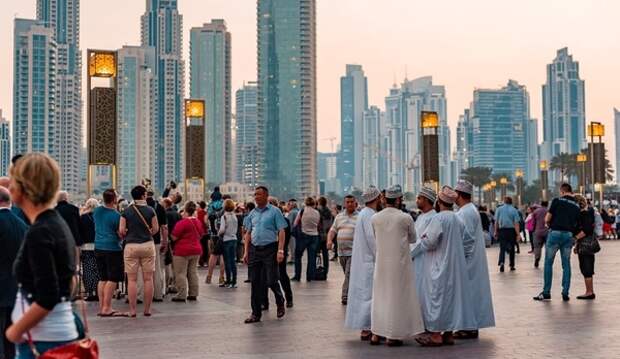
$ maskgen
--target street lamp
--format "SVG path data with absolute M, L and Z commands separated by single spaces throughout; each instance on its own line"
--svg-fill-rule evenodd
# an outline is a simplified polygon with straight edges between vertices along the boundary
M 426 185 L 433 188 L 438 191 L 439 187 L 439 140 L 438 136 L 439 120 L 438 113 L 430 111 L 421 111 L 420 123 L 422 136 L 422 182 Z
M 501 198 L 502 202 L 505 198 L 506 196 L 506 188 L 508 183 L 508 179 L 506 177 L 501 177 L 500 179 L 500 183 L 501 187 L 500 188 Z
M 491 200 L 492 204 L 496 202 L 496 192 L 497 182 L 494 180 L 490 182 L 491 194 Z
M 548 168 L 547 161 L 545 160 L 541 160 L 539 164 L 540 171 L 541 193 L 543 202 L 548 200 Z
M 605 133 L 605 129 L 603 124 L 599 122 L 591 122 L 588 126 L 588 136 L 590 137 L 589 150 L 591 167 L 592 189 L 592 199 L 594 199 L 596 188 L 595 184 L 600 184 L 600 204 L 602 207 L 603 197 L 603 187 L 606 181 L 605 160 L 605 151 L 604 144 L 601 140 Z
M 576 162 L 578 163 L 579 169 L 579 192 L 583 195 L 585 195 L 586 177 L 585 165 L 587 161 L 587 155 L 583 153 L 581 153 L 576 156 Z
M 185 108 L 186 143 L 185 184 L 185 188 L 186 198 L 193 200 L 200 200 L 204 196 L 205 188 L 205 101 L 200 99 L 186 99 L 184 104 Z M 194 195 L 190 196 L 190 187 L 194 188 L 199 187 L 199 195 Z
M 524 173 L 522 169 L 517 169 L 515 172 L 517 191 L 517 201 L 519 209 L 522 205 L 522 201 L 523 191 L 524 182 L 523 179 Z

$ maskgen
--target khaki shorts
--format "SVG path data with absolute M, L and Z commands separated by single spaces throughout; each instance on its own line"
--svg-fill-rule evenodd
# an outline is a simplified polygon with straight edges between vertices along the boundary
M 139 267 L 142 267 L 142 271 L 146 273 L 152 273 L 155 269 L 155 261 L 156 255 L 154 241 L 150 241 L 148 242 L 139 244 L 135 243 L 130 243 L 125 246 L 124 253 L 124 259 L 125 273 L 132 274 L 138 273 Z

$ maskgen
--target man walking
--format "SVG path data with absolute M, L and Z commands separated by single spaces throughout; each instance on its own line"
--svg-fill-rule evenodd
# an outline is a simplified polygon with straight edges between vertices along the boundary
M 11 314 L 15 301 L 17 290 L 17 283 L 13 275 L 13 265 L 25 234 L 27 230 L 27 225 L 11 211 L 11 203 L 9 190 L 7 188 L 0 186 L 0 229 L 0 249 L 0 284 L 0 312 L 0 333 L 2 333 L 2 339 L 0 339 L 0 358 L 13 358 L 15 354 L 15 349 L 14 344 L 7 340 L 4 334 L 6 330 L 11 324 Z
M 252 314 L 245 320 L 246 324 L 261 322 L 262 304 L 264 298 L 265 286 L 270 287 L 276 296 L 277 312 L 277 318 L 285 316 L 285 307 L 284 298 L 278 285 L 278 277 L 279 271 L 278 264 L 284 260 L 285 230 L 287 223 L 280 210 L 268 203 L 269 192 L 265 186 L 258 186 L 255 191 L 256 208 L 247 216 L 244 225 L 246 230 L 245 237 L 244 263 L 248 264 L 251 282 L 251 302 Z
M 342 288 L 341 297 L 341 303 L 347 306 L 351 260 L 355 228 L 358 214 L 356 210 L 357 204 L 355 197 L 351 195 L 346 195 L 344 201 L 344 211 L 337 215 L 331 228 L 329 231 L 327 241 L 327 248 L 332 250 L 334 238 L 337 237 L 339 242 L 338 251 L 338 257 L 344 273 L 345 277 Z
M 518 211 L 512 206 L 512 197 L 505 197 L 504 204 L 498 207 L 495 214 L 495 237 L 498 238 L 500 245 L 500 251 L 498 264 L 500 268 L 500 272 L 504 272 L 505 254 L 509 252 L 509 263 L 511 272 L 515 270 L 515 247 L 520 237 L 520 225 L 519 227 L 520 217 Z
M 168 246 L 168 232 L 166 211 L 164 207 L 153 198 L 154 194 L 152 191 L 148 191 L 146 200 L 148 205 L 155 211 L 159 225 L 159 231 L 153 237 L 155 245 L 156 258 L 155 259 L 154 286 L 154 302 L 162 302 L 166 291 L 165 278 L 165 260 L 164 256 L 166 249 Z
M 544 284 L 543 291 L 533 299 L 538 301 L 551 300 L 552 270 L 556 253 L 560 251 L 563 272 L 562 281 L 562 297 L 563 301 L 570 301 L 569 293 L 571 277 L 570 257 L 573 244 L 573 233 L 576 228 L 580 212 L 580 208 L 575 199 L 572 192 L 572 187 L 567 183 L 563 183 L 560 187 L 560 197 L 553 200 L 545 218 L 549 231 L 545 247 L 544 278 Z
M 380 343 L 380 337 L 386 337 L 388 346 L 402 346 L 402 340 L 424 331 L 424 327 L 420 305 L 414 282 L 412 264 L 409 244 L 416 241 L 413 218 L 400 210 L 403 196 L 401 187 L 397 185 L 386 190 L 386 200 L 387 208 L 373 216 L 371 220 L 376 239 L 376 262 L 373 280 L 373 285 L 371 317 L 371 327 L 372 333 L 371 344 L 376 345 Z
M 533 242 L 533 249 L 535 258 L 534 267 L 538 268 L 541 257 L 542 251 L 542 247 L 544 246 L 547 236 L 548 230 L 546 226 L 545 219 L 547 212 L 548 201 L 542 201 L 540 206 L 536 208 L 532 214 L 532 218 L 534 230 L 532 244 Z
M 360 338 L 364 341 L 370 340 L 371 334 L 370 330 L 371 326 L 371 310 L 376 248 L 375 238 L 371 220 L 372 216 L 380 210 L 381 193 L 376 187 L 370 186 L 362 195 L 365 206 L 358 215 L 355 228 L 351 260 L 350 261 L 350 269 L 348 293 L 349 300 L 346 312 L 345 322 L 345 326 L 350 329 L 356 329 L 361 330 Z
M 465 225 L 465 231 L 463 239 L 465 255 L 469 281 L 468 285 L 470 290 L 474 315 L 476 322 L 476 330 L 468 330 L 456 332 L 454 335 L 456 339 L 473 339 L 478 337 L 478 329 L 495 326 L 494 312 L 485 246 L 485 240 L 479 213 L 475 206 L 472 202 L 473 186 L 469 181 L 461 180 L 457 182 L 456 191 L 458 195 L 456 202 L 459 208 L 457 215 Z

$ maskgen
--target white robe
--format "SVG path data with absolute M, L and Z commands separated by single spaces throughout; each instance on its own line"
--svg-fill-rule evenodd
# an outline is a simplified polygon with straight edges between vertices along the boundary
M 371 315 L 371 329 L 374 334 L 392 339 L 405 339 L 424 331 L 421 309 L 414 282 L 411 257 L 409 244 L 415 242 L 415 232 L 413 219 L 407 214 L 397 209 L 389 207 L 371 217 L 376 240 L 376 261 L 373 282 L 373 295 Z
M 495 327 L 495 322 L 492 297 L 485 245 L 485 239 L 481 224 L 480 215 L 474 204 L 470 203 L 459 209 L 457 215 L 465 225 L 466 232 L 464 236 L 464 246 L 466 258 L 466 263 L 468 271 L 470 284 L 469 285 L 473 306 L 474 315 L 477 323 L 477 328 Z
M 463 245 L 464 225 L 453 211 L 442 211 L 435 215 L 420 238 L 420 244 L 413 249 L 414 262 L 423 255 L 423 265 L 421 271 L 416 273 L 421 282 L 420 302 L 424 316 L 424 322 L 427 330 L 434 332 L 477 329 L 473 312 L 470 293 L 467 289 L 469 283 Z
M 351 329 L 369 330 L 371 326 L 371 309 L 372 301 L 373 279 L 375 264 L 375 254 L 376 250 L 375 239 L 371 219 L 376 212 L 371 208 L 365 207 L 358 215 L 354 235 L 350 272 L 348 295 L 348 302 L 346 310 L 345 327 Z
M 411 246 L 412 250 L 412 254 L 416 246 L 420 245 L 420 239 L 426 230 L 430 223 L 433 217 L 438 213 L 433 209 L 425 213 L 419 215 L 415 222 L 415 229 L 417 238 L 417 242 Z M 421 277 L 416 273 L 422 273 L 424 265 L 424 255 L 422 254 L 416 258 L 413 263 L 415 283 L 418 296 L 420 296 L 423 292 L 422 282 Z

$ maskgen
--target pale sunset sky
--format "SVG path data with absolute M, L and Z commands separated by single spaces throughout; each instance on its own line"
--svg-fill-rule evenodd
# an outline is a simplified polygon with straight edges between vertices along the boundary
M 432 74 L 435 84 L 446 85 L 453 148 L 458 117 L 469 104 L 474 88 L 499 88 L 512 78 L 527 86 L 531 102 L 531 116 L 538 119 L 542 128 L 541 87 L 545 80 L 546 65 L 552 61 L 557 49 L 567 46 L 574 58 L 580 62 L 581 78 L 585 80 L 587 121 L 601 121 L 606 124 L 606 139 L 610 157 L 614 161 L 613 107 L 620 107 L 620 0 L 526 0 L 514 1 L 478 0 L 317 0 L 318 147 L 321 152 L 331 150 L 329 138 L 340 134 L 340 79 L 348 63 L 361 64 L 368 78 L 369 90 L 369 104 L 384 108 L 384 99 L 395 80 L 402 82 L 406 73 L 409 79 Z M 178 0 L 180 12 L 183 16 L 183 48 L 186 64 L 186 80 L 189 73 L 189 29 L 216 18 L 224 18 L 232 35 L 232 94 L 244 83 L 256 79 L 256 0 Z M 140 16 L 145 10 L 145 0 L 81 0 L 80 44 L 84 57 L 87 48 L 116 49 L 124 45 L 140 45 Z M 5 53 L 0 60 L 0 107 L 5 118 L 12 119 L 13 17 L 34 18 L 36 0 L 4 0 L 0 14 L 0 43 Z M 539 142 L 543 139 L 540 129 Z

